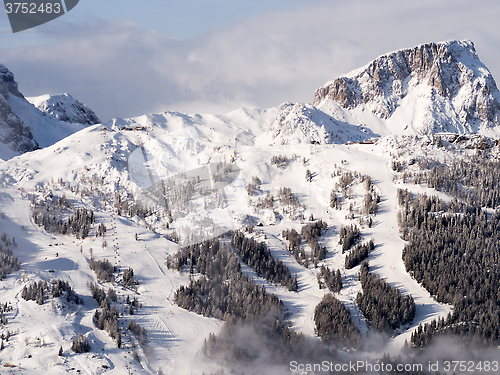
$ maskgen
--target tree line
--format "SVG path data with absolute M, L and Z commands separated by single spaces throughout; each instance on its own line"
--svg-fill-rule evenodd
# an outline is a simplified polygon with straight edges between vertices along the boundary
M 113 292 L 106 294 L 105 290 L 94 283 L 89 283 L 89 289 L 91 290 L 92 296 L 95 299 L 99 306 L 96 310 L 93 317 L 93 321 L 96 327 L 107 332 L 116 342 L 119 349 L 122 345 L 122 339 L 120 330 L 118 324 L 119 313 L 117 308 L 113 305 L 112 300 L 117 296 Z
M 252 177 L 252 182 L 248 184 L 246 190 L 248 195 L 250 196 L 257 195 L 257 194 L 260 190 L 261 185 L 262 183 L 260 179 L 256 176 Z
M 4 313 L 12 311 L 12 305 L 5 303 L 4 304 L 0 303 L 0 327 L 4 327 L 3 326 L 8 324 L 8 320 Z
M 309 267 L 309 256 L 301 246 L 302 238 L 300 234 L 294 229 L 289 229 L 282 231 L 282 237 L 288 241 L 288 250 L 294 257 L 297 262 L 307 268 Z
M 373 240 L 371 239 L 368 243 L 364 244 L 359 244 L 355 246 L 353 250 L 348 253 L 345 258 L 345 269 L 351 269 L 359 264 L 368 257 L 369 254 L 375 247 Z
M 339 293 L 343 286 L 340 270 L 337 269 L 336 271 L 332 270 L 328 267 L 321 265 L 320 271 L 317 275 L 318 284 L 320 289 L 322 289 L 326 286 L 330 291 Z
M 326 344 L 333 344 L 341 349 L 345 347 L 351 349 L 360 349 L 362 346 L 362 339 L 359 331 L 352 320 L 349 310 L 332 294 L 328 293 L 323 298 L 320 303 L 316 306 L 314 313 L 315 328 L 317 333 Z
M 89 268 L 95 272 L 98 279 L 103 282 L 109 282 L 113 281 L 113 272 L 117 271 L 117 267 L 113 266 L 108 259 L 100 260 L 96 260 L 93 256 L 88 260 Z
M 41 305 L 49 298 L 53 298 L 64 297 L 67 302 L 73 302 L 77 304 L 82 304 L 83 302 L 82 298 L 75 292 L 74 292 L 69 284 L 69 282 L 58 279 L 50 282 L 44 281 L 33 281 L 28 286 L 24 286 L 21 293 L 21 297 L 27 301 L 32 300 Z
M 456 158 L 451 161 L 444 164 L 431 159 L 424 159 L 416 162 L 421 171 L 415 172 L 404 171 L 403 176 L 404 181 L 419 184 L 426 184 L 431 188 L 448 193 L 452 196 L 461 199 L 469 205 L 478 205 L 482 207 L 489 207 L 494 208 L 500 205 L 500 187 L 498 183 L 500 179 L 500 161 L 488 158 L 487 152 L 471 156 L 466 159 L 460 158 Z M 400 171 L 403 169 L 401 164 L 394 169 Z
M 95 220 L 94 211 L 83 208 L 74 209 L 72 213 L 67 220 L 60 219 L 60 213 L 55 214 L 50 211 L 45 211 L 44 207 L 36 206 L 32 212 L 33 221 L 38 225 L 43 227 L 48 233 L 73 234 L 79 239 L 84 239 L 89 235 L 90 229 Z
M 291 206 L 296 208 L 300 206 L 300 203 L 296 195 L 292 192 L 291 188 L 285 187 L 279 189 L 278 194 L 278 200 L 280 205 L 283 206 Z
M 234 231 L 231 238 L 231 244 L 236 254 L 239 255 L 242 261 L 254 269 L 258 275 L 273 283 L 282 285 L 291 291 L 298 291 L 298 286 L 296 277 L 292 276 L 288 268 L 283 264 L 281 260 L 275 260 L 264 242 L 258 242 L 252 238 L 247 238 L 241 231 Z
M 153 214 L 154 210 L 150 207 L 145 206 L 144 204 L 139 201 L 135 201 L 133 195 L 129 192 L 126 197 L 122 197 L 122 196 L 119 192 L 115 192 L 114 199 L 114 206 L 117 210 L 117 214 L 132 217 L 137 216 L 143 219 Z
M 415 304 L 412 295 L 403 296 L 398 289 L 390 286 L 391 285 L 378 276 L 369 272 L 369 266 L 366 260 L 361 266 L 359 277 L 363 292 L 359 292 L 356 298 L 356 302 L 366 318 L 380 331 L 388 331 L 396 329 L 400 326 L 411 322 L 415 316 Z
M 403 251 L 403 258 L 407 271 L 431 293 L 440 302 L 452 304 L 454 308 L 450 319 L 446 319 L 446 329 L 424 329 L 422 334 L 418 334 L 413 344 L 420 345 L 429 342 L 429 337 L 459 326 L 454 332 L 487 345 L 491 344 L 500 338 L 500 269 L 500 215 L 498 211 L 490 215 L 478 206 L 470 206 L 456 201 L 444 202 L 436 198 L 423 195 L 410 198 L 410 194 L 402 192 L 400 221 L 403 234 L 408 242 Z
M 339 232 L 340 237 L 339 238 L 339 242 L 342 246 L 342 253 L 344 253 L 350 249 L 361 237 L 361 233 L 359 229 L 356 225 L 352 225 L 345 226 L 341 225 Z
M 259 286 L 242 273 L 239 260 L 226 244 L 215 238 L 183 249 L 167 260 L 167 265 L 180 270 L 193 265 L 203 276 L 191 280 L 189 286 L 181 286 L 175 293 L 175 303 L 181 307 L 201 315 L 216 317 L 225 321 L 219 335 L 210 335 L 204 346 L 204 353 L 210 357 L 222 358 L 226 361 L 251 360 L 256 358 L 252 336 L 242 335 L 241 330 L 248 332 L 252 331 L 263 341 L 258 351 L 271 355 L 275 361 L 283 361 L 291 356 L 301 357 L 307 352 L 326 353 L 313 344 L 304 336 L 287 327 L 283 303 L 275 294 L 269 294 L 264 286 Z
M 206 276 L 191 280 L 189 287 L 182 286 L 175 292 L 175 302 L 181 307 L 205 316 L 211 316 L 224 320 L 229 315 L 239 318 L 246 319 L 259 314 L 278 313 L 282 310 L 282 302 L 274 295 L 269 294 L 265 291 L 265 287 L 260 287 L 242 273 L 240 264 L 235 254 L 233 254 L 227 245 L 219 242 L 219 239 L 212 239 L 185 248 L 176 255 L 178 264 L 187 264 L 188 260 L 202 274 Z
M 12 247 L 17 245 L 14 238 L 12 241 L 6 233 L 2 233 L 0 237 L 0 280 L 4 279 L 11 272 L 20 268 L 20 264 L 17 257 L 13 255 Z
M 307 268 L 309 267 L 311 260 L 316 268 L 318 262 L 326 258 L 327 250 L 325 246 L 320 246 L 318 240 L 321 235 L 327 228 L 327 224 L 322 220 L 318 220 L 302 227 L 300 235 L 295 229 L 282 230 L 282 237 L 288 241 L 288 250 L 294 257 L 298 263 Z M 307 254 L 305 250 L 301 248 L 302 238 L 304 238 L 308 244 L 311 250 L 311 255 Z
M 302 227 L 301 232 L 302 237 L 306 240 L 311 250 L 310 256 L 316 268 L 318 262 L 326 258 L 327 253 L 326 246 L 319 246 L 318 240 L 321 235 L 328 227 L 326 223 L 322 220 L 318 220 Z
M 289 161 L 288 157 L 285 155 L 276 155 L 271 157 L 271 165 L 276 165 L 276 167 L 281 168 L 286 168 L 287 165 Z

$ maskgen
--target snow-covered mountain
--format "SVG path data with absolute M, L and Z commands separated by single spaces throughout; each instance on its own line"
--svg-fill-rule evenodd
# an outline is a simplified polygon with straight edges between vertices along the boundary
M 0 159 L 8 159 L 18 154 L 34 150 L 40 147 L 47 147 L 76 132 L 83 129 L 90 124 L 94 124 L 100 122 L 94 112 L 67 94 L 55 96 L 44 96 L 31 99 L 41 108 L 43 112 L 27 100 L 19 90 L 13 74 L 6 66 L 0 64 Z
M 85 124 L 90 125 L 101 123 L 101 121 L 93 111 L 84 104 L 73 98 L 71 95 L 65 93 L 58 95 L 43 95 L 36 97 L 31 97 L 25 98 L 42 112 L 49 114 L 64 122 Z
M 242 108 L 222 115 L 202 114 L 187 114 L 176 112 L 168 112 L 145 115 L 133 118 L 121 119 L 123 118 L 116 118 L 103 124 L 111 130 L 160 129 L 165 132 L 170 132 L 191 134 L 198 138 L 206 140 L 215 144 L 233 144 L 238 143 L 247 145 L 253 144 L 257 135 L 262 134 L 278 115 L 280 111 L 276 108 L 272 108 L 264 110 Z
M 316 91 L 314 97 L 314 105 L 335 117 L 343 118 L 347 121 L 364 123 L 374 131 L 381 135 L 392 134 L 429 134 L 439 132 L 451 132 L 464 134 L 477 133 L 492 136 L 500 134 L 500 93 L 490 72 L 480 60 L 471 41 L 451 41 L 440 43 L 429 43 L 383 55 L 362 68 L 327 83 Z
M 0 330 L 15 332 L 0 352 L 1 363 L 14 364 L 31 374 L 79 372 L 94 374 L 188 374 L 231 373 L 229 369 L 204 356 L 202 348 L 210 334 L 219 334 L 224 321 L 181 308 L 176 303 L 176 292 L 194 280 L 205 279 L 192 257 L 184 272 L 167 267 L 167 256 L 175 257 L 185 239 L 195 238 L 192 228 L 201 228 L 211 234 L 240 229 L 249 237 L 266 243 L 270 253 L 297 277 L 297 292 L 269 280 L 239 258 L 235 260 L 243 273 L 282 301 L 289 328 L 318 343 L 314 311 L 328 290 L 318 285 L 322 265 L 339 270 L 344 285 L 334 296 L 346 306 L 372 360 L 386 352 L 397 355 L 420 326 L 453 313 L 453 306 L 439 301 L 406 270 L 402 257 L 405 245 L 400 228 L 398 189 L 435 195 L 450 203 L 453 197 L 417 182 L 424 177 L 421 168 L 452 160 L 470 160 L 482 154 L 500 160 L 499 123 L 499 94 L 492 76 L 477 57 L 472 42 L 452 42 L 423 45 L 382 56 L 365 67 L 317 89 L 314 104 L 288 103 L 267 110 L 239 109 L 220 116 L 166 112 L 86 126 L 94 116 L 68 95 L 23 99 L 11 72 L 4 68 L 0 90 L 0 128 L 21 154 L 30 143 L 36 150 L 0 163 L 0 231 L 11 237 L 0 241 L 17 255 L 21 268 L 5 276 L 0 293 L 0 310 L 7 302 L 7 322 Z M 360 308 L 356 298 L 362 289 L 358 275 L 360 265 L 347 269 L 340 228 L 358 226 L 362 243 L 372 239 L 376 246 L 368 256 L 372 270 L 403 294 L 413 296 L 416 305 L 415 318 L 382 338 Z M 283 233 L 292 229 L 298 234 L 314 220 L 322 219 L 327 227 L 316 244 L 325 248 L 326 258 L 306 263 L 293 255 Z M 35 281 L 57 279 L 69 282 L 84 304 L 49 296 L 41 304 L 23 297 L 23 289 Z M 88 288 L 91 282 L 116 293 L 116 300 L 105 300 L 119 312 L 115 328 L 123 335 L 120 344 L 96 323 L 103 306 Z M 73 210 L 92 210 L 95 220 L 84 239 L 50 230 L 61 220 L 67 220 Z M 290 374 L 288 365 L 275 365 L 273 357 L 259 369 L 239 369 L 239 373 Z M 114 267 L 111 281 L 103 281 L 90 267 L 90 260 L 108 260 Z M 91 343 L 89 353 L 76 353 L 70 348 L 79 333 Z M 46 227 L 36 224 L 35 205 L 44 203 L 42 212 L 56 212 L 59 216 L 47 217 Z M 132 320 L 148 331 L 145 343 L 129 327 Z M 352 349 L 331 349 L 332 358 L 351 358 Z M 124 274 L 132 267 L 137 289 L 124 284 Z M 303 241 L 298 244 L 306 259 L 313 251 L 313 245 Z M 86 124 L 68 123 L 62 119 L 82 121 Z M 263 349 L 254 343 L 254 354 Z M 224 180 L 227 170 L 232 178 Z
M 262 143 L 272 145 L 290 145 L 302 143 L 309 144 L 339 144 L 349 142 L 359 142 L 370 138 L 376 136 L 369 128 L 350 124 L 335 118 L 309 104 L 301 104 L 285 103 L 278 107 L 279 114 L 264 133 L 260 137 Z

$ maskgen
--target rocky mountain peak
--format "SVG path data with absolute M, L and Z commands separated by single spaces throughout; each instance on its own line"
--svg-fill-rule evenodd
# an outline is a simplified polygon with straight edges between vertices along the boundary
M 19 92 L 18 87 L 18 83 L 15 81 L 13 73 L 4 65 L 0 64 L 0 94 L 7 100 L 10 94 L 20 97 L 24 96 Z
M 429 102 L 427 108 L 431 111 L 444 108 L 448 116 L 419 116 L 425 119 L 424 123 L 413 124 L 413 128 L 418 128 L 422 132 L 444 131 L 475 132 L 480 129 L 499 125 L 500 117 L 499 91 L 491 74 L 479 59 L 471 41 L 447 41 L 449 42 L 423 44 L 412 48 L 400 50 L 381 56 L 362 68 L 352 72 L 344 77 L 337 78 L 316 90 L 313 104 L 318 105 L 328 98 L 347 110 L 363 106 L 383 120 L 389 119 L 403 103 L 408 95 L 418 92 L 418 96 L 425 96 Z

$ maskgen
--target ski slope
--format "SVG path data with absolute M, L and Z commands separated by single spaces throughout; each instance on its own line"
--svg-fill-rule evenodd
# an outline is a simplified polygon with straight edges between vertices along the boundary
M 145 163 L 160 180 L 191 169 L 233 158 L 240 171 L 236 179 L 224 189 L 228 204 L 224 210 L 226 229 L 236 229 L 261 222 L 252 235 L 258 240 L 266 241 L 274 257 L 283 261 L 298 278 L 299 292 L 291 292 L 280 286 L 271 285 L 244 265 L 243 270 L 283 300 L 293 329 L 315 338 L 313 313 L 326 291 L 319 289 L 316 278 L 319 268 L 300 266 L 287 250 L 287 243 L 281 236 L 282 230 L 294 228 L 299 232 L 310 215 L 327 222 L 329 228 L 320 238 L 320 244 L 328 248 L 327 258 L 319 263 L 342 271 L 344 287 L 337 296 L 350 310 L 354 320 L 373 354 L 398 352 L 419 324 L 447 315 L 451 307 L 437 302 L 405 272 L 401 257 L 404 241 L 400 238 L 397 220 L 396 188 L 402 187 L 389 168 L 395 145 L 386 139 L 374 144 L 323 144 L 269 145 L 265 128 L 280 114 L 276 108 L 268 111 L 239 110 L 224 116 L 185 115 L 167 113 L 91 126 L 67 137 L 53 145 L 1 163 L 3 189 L 0 198 L 0 207 L 6 218 L 0 219 L 1 229 L 19 242 L 15 252 L 22 264 L 21 269 L 8 276 L 2 283 L 5 287 L 0 292 L 0 302 L 10 302 L 15 307 L 6 328 L 17 332 L 0 355 L 0 360 L 22 366 L 18 373 L 45 374 L 47 368 L 62 374 L 73 368 L 86 373 L 127 374 L 155 374 L 159 368 L 165 373 L 196 374 L 219 370 L 216 362 L 205 362 L 200 352 L 205 338 L 219 331 L 222 321 L 197 315 L 179 308 L 173 302 L 174 293 L 178 286 L 189 284 L 189 275 L 167 269 L 164 264 L 166 256 L 177 251 L 179 246 L 165 238 L 181 226 L 175 220 L 168 230 L 162 226 L 161 217 L 148 223 L 156 232 L 147 229 L 144 220 L 119 216 L 110 201 L 116 189 L 125 189 L 139 198 L 147 185 L 130 171 L 131 163 Z M 340 225 L 360 224 L 364 242 L 373 237 L 376 247 L 369 257 L 372 270 L 405 293 L 413 295 L 417 308 L 412 326 L 401 328 L 394 337 L 381 339 L 374 348 L 367 335 L 372 329 L 354 302 L 361 288 L 357 276 L 359 266 L 346 271 L 338 239 Z M 86 283 L 98 281 L 86 263 L 92 254 L 96 259 L 107 259 L 122 270 L 131 267 L 140 283 L 137 292 L 115 285 L 119 298 L 136 297 L 143 306 L 131 317 L 123 308 L 123 325 L 132 318 L 149 331 L 147 347 L 137 346 L 139 361 L 133 360 L 129 349 L 119 350 L 107 333 L 96 328 L 91 320 L 97 306 Z M 97 223 L 104 223 L 108 230 L 105 237 L 108 247 L 102 247 L 102 237 L 95 237 L 95 230 L 83 241 L 67 236 L 49 234 L 32 222 L 29 203 L 24 192 L 34 192 L 42 182 L 58 195 L 64 194 L 79 205 L 92 208 L 95 198 L 100 203 L 94 209 Z M 347 204 L 341 211 L 329 208 L 329 196 L 338 178 L 331 173 L 338 169 L 369 175 L 382 199 L 372 229 L 358 223 L 358 217 L 349 220 Z M 68 279 L 85 303 L 65 309 L 62 304 L 47 302 L 41 306 L 20 299 L 20 291 L 28 281 L 54 278 Z M 255 201 L 269 191 L 276 197 L 282 187 L 290 187 L 301 203 L 301 207 L 291 214 L 275 203 L 273 209 L 255 210 Z M 103 195 L 81 197 L 67 189 L 93 176 L 103 180 Z M 85 334 L 93 344 L 91 353 L 75 354 L 70 349 L 72 339 L 79 333 Z M 258 196 L 249 197 L 245 188 L 255 175 L 262 181 Z M 351 201 L 356 210 L 361 206 L 364 191 L 355 185 Z M 286 154 L 290 161 L 284 169 L 271 164 L 271 157 Z M 36 347 L 36 337 L 45 339 L 46 346 Z M 200 208 L 196 213 L 201 216 L 215 214 Z M 125 347 L 135 340 L 131 335 L 124 337 Z M 313 181 L 306 182 L 306 170 L 312 171 Z M 56 355 L 60 345 L 65 352 L 63 358 Z M 405 185 L 409 188 L 422 191 L 421 187 Z M 59 177 L 65 181 L 64 187 L 58 184 Z M 112 284 L 103 284 L 106 291 Z M 146 159 L 135 158 L 147 154 Z

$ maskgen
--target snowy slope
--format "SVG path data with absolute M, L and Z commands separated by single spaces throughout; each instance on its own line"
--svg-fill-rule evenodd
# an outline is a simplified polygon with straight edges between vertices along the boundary
M 21 153 L 12 150 L 9 146 L 4 143 L 0 142 L 0 162 L 6 160 L 13 158 L 13 157 L 18 155 Z
M 324 112 L 308 104 L 299 104 L 285 103 L 278 107 L 279 113 L 278 117 L 271 123 L 266 132 L 260 138 L 261 143 L 271 145 L 291 145 L 303 143 L 308 144 L 341 144 L 349 141 L 358 142 L 372 138 L 376 135 L 369 129 L 355 124 L 342 121 L 338 116 L 334 117 L 328 115 Z
M 242 145 L 253 144 L 255 136 L 263 132 L 276 117 L 279 112 L 277 108 L 273 108 L 265 110 L 241 108 L 223 115 L 199 114 L 187 114 L 176 112 L 167 112 L 142 116 L 134 118 L 124 119 L 116 118 L 104 124 L 104 125 L 114 130 L 133 129 L 139 127 L 149 131 L 165 134 L 165 132 L 175 132 L 179 134 L 184 134 L 194 138 L 208 141 L 215 144 L 233 145 L 244 144 Z
M 328 249 L 327 259 L 319 263 L 342 271 L 344 287 L 337 296 L 348 308 L 368 347 L 376 356 L 385 352 L 398 353 L 418 325 L 448 315 L 451 306 L 436 302 L 428 292 L 406 273 L 401 256 L 404 244 L 398 229 L 396 190 L 401 187 L 450 199 L 445 194 L 399 181 L 390 167 L 394 158 L 408 159 L 429 156 L 444 162 L 452 157 L 466 157 L 485 144 L 491 147 L 493 141 L 475 134 L 459 138 L 448 132 L 497 134 L 495 115 L 487 125 L 480 114 L 496 114 L 495 101 L 488 102 L 488 91 L 480 100 L 475 87 L 489 87 L 493 98 L 497 95 L 484 67 L 474 55 L 469 43 L 437 45 L 466 68 L 457 77 L 465 81 L 450 97 L 442 84 L 443 96 L 429 80 L 431 76 L 408 74 L 398 92 L 377 93 L 366 66 L 347 77 L 359 81 L 360 93 L 373 92 L 375 96 L 365 103 L 345 102 L 326 96 L 313 105 L 288 103 L 267 110 L 241 109 L 222 115 L 183 114 L 173 111 L 127 119 L 114 119 L 108 123 L 89 126 L 65 123 L 44 114 L 21 97 L 12 95 L 7 99 L 13 110 L 28 125 L 43 149 L 20 155 L 0 147 L 0 196 L 0 230 L 17 239 L 16 252 L 22 267 L 1 282 L 0 303 L 9 302 L 13 307 L 6 329 L 16 332 L 0 354 L 1 363 L 11 363 L 30 374 L 61 373 L 79 370 L 87 374 L 155 374 L 160 369 L 167 374 L 201 374 L 222 370 L 217 362 L 205 362 L 200 352 L 205 338 L 219 330 L 224 322 L 180 309 L 172 301 L 178 286 L 188 284 L 190 275 L 166 269 L 164 262 L 167 256 L 176 252 L 180 246 L 170 240 L 176 233 L 183 242 L 195 227 L 205 226 L 213 236 L 228 230 L 254 226 L 252 236 L 267 243 L 272 255 L 283 262 L 298 279 L 299 292 L 291 292 L 281 286 L 271 284 L 243 264 L 242 270 L 281 299 L 290 315 L 291 328 L 315 338 L 314 309 L 327 291 L 319 289 L 316 277 L 319 269 L 300 265 L 289 252 L 281 231 L 293 228 L 299 232 L 310 216 L 326 221 L 329 229 L 320 238 L 320 244 Z M 393 337 L 380 339 L 372 346 L 376 336 L 354 301 L 361 288 L 358 278 L 359 266 L 347 271 L 339 242 L 339 226 L 355 224 L 361 228 L 363 242 L 373 238 L 377 248 L 368 256 L 373 270 L 402 292 L 414 296 L 417 314 L 412 324 L 400 328 Z M 131 267 L 140 283 L 136 293 L 117 284 L 103 283 L 104 289 L 115 288 L 120 299 L 136 297 L 143 306 L 132 315 L 120 304 L 121 325 L 133 318 L 148 330 L 148 346 L 137 345 L 138 361 L 131 358 L 131 335 L 124 329 L 125 349 L 120 350 L 106 332 L 95 328 L 92 318 L 98 306 L 91 296 L 87 283 L 97 281 L 87 262 L 92 255 L 99 259 L 107 259 L 122 270 Z M 96 222 L 88 238 L 80 241 L 71 236 L 48 233 L 33 223 L 28 194 L 65 196 L 77 206 L 95 210 Z M 172 222 L 161 208 L 145 220 L 137 216 L 127 217 L 114 206 L 115 192 L 153 207 L 163 205 L 153 189 L 164 184 L 183 182 L 194 176 L 201 177 L 206 187 L 216 190 L 212 196 L 199 191 L 189 200 L 177 206 L 170 204 Z M 84 305 L 68 305 L 56 300 L 41 305 L 21 299 L 21 290 L 29 281 L 54 278 L 66 279 L 84 300 Z M 374 227 L 367 226 L 367 215 L 361 212 L 365 193 L 362 183 L 353 184 L 343 198 L 343 209 L 330 209 L 330 194 L 340 179 L 339 174 L 349 172 L 370 176 L 381 199 L 379 212 L 373 216 Z M 283 187 L 290 187 L 300 204 L 295 207 L 280 205 L 277 198 L 271 207 L 257 207 L 268 192 L 276 198 Z M 76 355 L 70 349 L 72 340 L 80 332 L 91 340 L 92 352 Z M 417 137 L 412 135 L 438 131 L 453 139 L 446 147 L 434 147 L 438 139 L 433 134 Z M 471 108 L 474 100 L 478 112 L 464 123 L 459 108 Z M 215 173 L 230 166 L 230 179 L 216 184 Z M 104 239 L 95 235 L 98 223 L 104 223 L 108 230 Z M 252 195 L 246 190 L 255 177 L 262 182 Z M 375 145 L 354 143 L 381 137 Z M 287 159 L 281 166 L 271 161 L 277 156 Z M 387 55 L 403 59 L 404 52 Z M 56 354 L 61 345 L 65 354 L 61 357 Z M 45 340 L 47 345 L 37 345 L 38 338 Z M 305 180 L 307 171 L 311 172 L 311 181 Z M 395 79 L 387 79 L 396 88 Z
M 31 222 L 28 199 L 22 197 L 19 191 L 35 191 L 40 182 L 48 184 L 55 194 L 67 196 L 89 206 L 96 197 L 81 198 L 67 189 L 68 184 L 74 185 L 92 176 L 104 179 L 103 190 L 109 197 L 118 189 L 124 188 L 138 196 L 144 186 L 134 178 L 130 163 L 147 163 L 160 179 L 234 156 L 234 142 L 224 147 L 199 134 L 212 134 L 214 139 L 224 140 L 229 128 L 237 135 L 245 123 L 262 131 L 262 123 L 276 116 L 258 112 L 251 116 L 244 110 L 225 116 L 191 116 L 161 115 L 159 125 L 154 124 L 151 116 L 127 121 L 129 126 L 147 124 L 148 130 L 113 130 L 101 125 L 91 126 L 51 146 L 2 163 L 5 189 L 1 197 L 2 211 L 7 215 L 1 229 L 20 239 L 17 253 L 22 263 L 22 269 L 7 278 L 8 292 L 0 294 L 0 301 L 9 300 L 18 312 L 10 318 L 9 328 L 20 330 L 7 349 L 0 353 L 2 360 L 21 364 L 33 374 L 48 366 L 62 372 L 73 367 L 95 374 L 103 365 L 111 367 L 106 373 L 119 374 L 131 366 L 126 351 L 119 351 L 106 333 L 94 328 L 91 317 L 96 308 L 86 284 L 96 278 L 86 263 L 92 247 L 94 257 L 108 259 L 120 267 L 132 267 L 141 284 L 136 296 L 145 307 L 134 318 L 148 329 L 150 354 L 139 353 L 141 363 L 133 362 L 131 367 L 138 373 L 154 373 L 159 367 L 166 373 L 199 374 L 213 367 L 215 363 L 198 363 L 201 345 L 210 332 L 217 332 L 223 322 L 202 317 L 178 308 L 172 303 L 173 293 L 179 285 L 188 283 L 188 276 L 166 269 L 164 262 L 166 254 L 176 252 L 177 246 L 162 236 L 181 229 L 182 220 L 174 221 L 169 229 L 163 229 L 161 220 L 149 223 L 159 234 L 147 230 L 143 221 L 118 216 L 111 205 L 95 209 L 98 222 L 104 223 L 112 231 L 107 235 L 108 247 L 102 248 L 102 239 L 92 236 L 82 242 L 68 236 L 48 234 Z M 364 226 L 363 239 L 374 238 L 378 246 L 371 259 L 378 273 L 406 293 L 412 293 L 417 304 L 417 316 L 412 326 L 387 344 L 393 350 L 398 350 L 418 324 L 447 314 L 451 308 L 434 301 L 425 290 L 406 274 L 401 258 L 404 242 L 400 239 L 396 219 L 395 183 L 389 170 L 391 148 L 388 141 L 375 145 L 321 145 L 297 144 L 291 149 L 286 145 L 271 146 L 261 143 L 257 136 L 246 144 L 237 144 L 236 164 L 242 170 L 235 181 L 225 188 L 228 204 L 224 211 L 230 228 L 244 227 L 249 217 L 262 222 L 265 226 L 255 231 L 256 238 L 267 242 L 274 257 L 283 261 L 298 278 L 300 288 L 297 294 L 279 286 L 272 285 L 245 269 L 270 291 L 277 293 L 290 313 L 292 328 L 314 337 L 313 311 L 326 291 L 318 288 L 316 278 L 317 269 L 301 267 L 289 253 L 280 232 L 292 228 L 299 230 L 310 214 L 327 222 L 330 228 L 320 241 L 330 252 L 324 264 L 343 270 L 345 286 L 338 297 L 348 306 L 364 337 L 368 333 L 367 323 L 353 301 L 360 288 L 357 278 L 358 267 L 344 271 L 337 231 L 341 224 L 358 223 L 356 219 L 347 219 L 347 206 L 340 212 L 328 207 L 329 194 L 336 180 L 330 173 L 338 167 L 370 175 L 383 196 L 382 214 L 376 216 L 377 223 L 371 230 Z M 77 292 L 85 298 L 85 305 L 66 312 L 22 300 L 18 293 L 27 280 L 56 277 L 70 280 Z M 303 205 L 296 214 L 282 212 L 278 205 L 272 210 L 255 211 L 249 200 L 245 187 L 254 175 L 263 181 L 262 189 L 276 194 L 281 187 L 290 187 Z M 93 351 L 99 351 L 99 356 L 69 354 L 70 341 L 80 331 L 91 339 Z M 285 154 L 291 158 L 285 170 L 270 164 L 272 156 Z M 24 344 L 25 337 L 33 341 L 36 335 L 50 342 L 51 350 Z M 361 206 L 364 191 L 355 189 L 352 202 L 356 208 Z M 147 153 L 146 159 L 134 159 L 142 145 Z M 198 206 L 195 217 L 214 214 Z M 307 168 L 313 172 L 313 181 L 308 183 L 304 177 Z M 55 350 L 62 345 L 67 356 L 59 358 Z M 50 181 L 65 180 L 64 187 Z M 23 359 L 27 353 L 33 354 L 31 361 Z M 53 243 L 65 244 L 55 248 L 48 246 Z M 118 291 L 123 298 L 129 291 Z M 230 127 L 228 116 L 236 125 Z M 137 232 L 140 242 L 133 240 Z
M 9 292 L 1 295 L 0 300 L 11 301 L 15 306 L 15 313 L 10 316 L 9 330 L 20 330 L 15 339 L 11 338 L 9 346 L 1 354 L 3 362 L 13 362 L 28 370 L 30 374 L 45 374 L 48 368 L 54 369 L 55 373 L 65 373 L 71 368 L 81 369 L 85 373 L 97 373 L 124 374 L 130 368 L 137 373 L 155 373 L 159 367 L 166 373 L 173 373 L 184 363 L 175 359 L 181 355 L 194 357 L 210 332 L 217 332 L 220 322 L 188 313 L 172 304 L 173 293 L 181 283 L 187 283 L 187 277 L 166 269 L 163 263 L 167 254 L 176 250 L 177 246 L 130 220 L 118 216 L 110 210 L 97 210 L 98 221 L 104 223 L 110 232 L 107 237 L 108 248 L 102 249 L 102 239 L 92 237 L 78 242 L 74 237 L 53 235 L 32 224 L 28 201 L 20 196 L 19 189 L 33 192 L 40 181 L 49 182 L 60 177 L 73 184 L 78 181 L 76 172 L 87 166 L 109 178 L 110 192 L 121 178 L 126 179 L 126 171 L 118 155 L 131 145 L 127 136 L 119 133 L 109 136 L 97 126 L 92 126 L 52 146 L 4 163 L 9 176 L 2 181 L 8 185 L 1 196 L 2 211 L 7 215 L 2 221 L 2 230 L 15 238 L 19 244 L 16 252 L 22 263 L 22 268 L 3 282 Z M 138 310 L 133 318 L 149 332 L 151 354 L 139 352 L 142 364 L 127 361 L 127 350 L 117 350 L 116 345 L 106 333 L 95 328 L 91 319 L 97 305 L 90 296 L 87 281 L 96 281 L 94 273 L 87 266 L 91 247 L 94 256 L 100 259 L 107 258 L 118 266 L 132 266 L 140 283 L 138 294 L 117 290 L 120 296 L 137 297 L 146 308 L 142 311 Z M 21 299 L 19 293 L 25 283 L 40 278 L 61 278 L 71 282 L 76 292 L 84 296 L 85 304 L 66 311 L 59 311 L 58 306 L 39 306 Z M 70 354 L 71 339 L 80 331 L 91 339 L 93 353 L 78 356 Z M 52 188 L 55 194 L 65 193 L 69 199 L 81 199 L 56 183 Z M 48 347 L 38 348 L 33 344 L 37 336 L 47 341 Z M 56 355 L 60 345 L 68 355 L 62 358 Z M 141 238 L 140 243 L 133 240 L 136 232 Z M 24 341 L 27 337 L 32 344 L 26 346 Z M 31 354 L 34 358 L 24 359 L 26 354 Z M 137 141 L 135 132 L 130 139 Z M 18 181 L 12 185 L 11 177 Z M 108 371 L 101 366 L 108 366 Z

